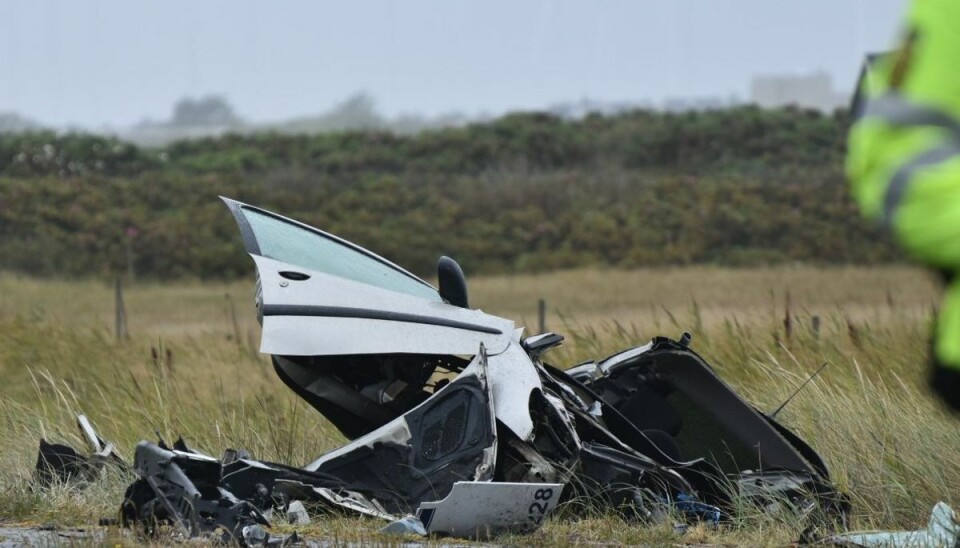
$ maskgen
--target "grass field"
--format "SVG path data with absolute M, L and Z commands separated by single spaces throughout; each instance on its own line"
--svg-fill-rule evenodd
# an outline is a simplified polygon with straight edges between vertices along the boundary
M 960 423 L 936 405 L 925 390 L 928 323 L 939 294 L 933 278 L 908 267 L 860 268 L 795 267 L 737 270 L 704 267 L 629 271 L 583 270 L 537 275 L 471 279 L 471 304 L 536 328 L 537 299 L 547 299 L 547 328 L 567 336 L 567 344 L 548 358 L 562 366 L 602 356 L 661 334 L 676 337 L 684 330 L 694 333 L 693 345 L 731 385 L 761 409 L 773 409 L 825 361 L 831 365 L 779 415 L 821 452 L 839 485 L 853 497 L 855 528 L 915 528 L 923 525 L 931 507 L 938 499 L 960 505 Z M 102 282 L 42 281 L 0 274 L 0 509 L 0 523 L 90 524 L 117 511 L 127 479 L 114 477 L 83 491 L 65 488 L 41 495 L 27 489 L 40 437 L 84 447 L 74 425 L 74 413 L 85 413 L 128 460 L 137 441 L 160 434 L 169 440 L 183 434 L 192 446 L 217 456 L 226 448 L 245 448 L 258 458 L 301 465 L 344 442 L 343 437 L 276 379 L 267 359 L 256 351 L 259 334 L 252 312 L 252 281 L 230 283 L 130 284 L 125 293 L 131 338 L 119 343 L 113 333 L 113 286 Z M 561 513 L 532 536 L 501 539 L 506 542 L 544 544 L 710 542 L 782 545 L 798 538 L 797 524 L 786 516 L 749 515 L 720 531 L 697 527 L 680 536 L 666 529 L 639 526 L 600 512 L 575 522 Z M 330 538 L 384 541 L 374 533 L 383 524 L 368 519 L 316 519 L 306 532 Z

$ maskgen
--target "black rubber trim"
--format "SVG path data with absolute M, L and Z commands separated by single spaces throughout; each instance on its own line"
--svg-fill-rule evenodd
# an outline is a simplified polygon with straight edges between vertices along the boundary
M 481 325 L 436 317 L 379 310 L 347 307 L 308 305 L 298 305 L 264 304 L 263 309 L 263 316 L 293 316 L 353 318 L 381 320 L 441 326 L 497 335 L 504 334 L 501 330 Z

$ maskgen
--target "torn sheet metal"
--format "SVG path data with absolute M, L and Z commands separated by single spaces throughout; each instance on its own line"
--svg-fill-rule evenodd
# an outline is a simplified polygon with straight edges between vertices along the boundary
M 493 394 L 496 418 L 511 430 L 519 438 L 524 441 L 529 441 L 534 429 L 534 424 L 530 413 L 529 404 L 533 391 L 538 390 L 542 391 L 543 386 L 536 369 L 530 366 L 529 358 L 519 344 L 511 343 L 503 352 L 489 356 L 490 381 Z

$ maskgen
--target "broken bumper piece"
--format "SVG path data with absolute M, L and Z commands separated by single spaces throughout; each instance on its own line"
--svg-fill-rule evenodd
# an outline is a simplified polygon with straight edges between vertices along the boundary
M 380 530 L 385 534 L 410 534 L 446 536 L 480 539 L 488 539 L 500 534 L 510 533 L 517 534 L 527 533 L 537 528 L 554 508 L 563 490 L 563 484 L 538 484 L 482 482 L 457 482 L 448 497 L 440 501 L 423 503 L 417 511 L 416 516 L 410 515 L 389 524 Z
M 468 538 L 487 538 L 504 533 L 525 533 L 536 529 L 556 506 L 563 489 L 563 484 L 495 483 L 489 482 L 457 482 L 447 497 L 439 501 L 423 503 L 417 511 L 417 517 L 423 524 L 427 533 Z

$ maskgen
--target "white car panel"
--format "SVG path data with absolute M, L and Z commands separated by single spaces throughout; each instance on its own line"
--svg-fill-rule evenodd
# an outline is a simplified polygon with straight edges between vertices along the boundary
M 269 316 L 264 318 L 260 351 L 269 354 L 289 356 L 308 356 L 403 353 L 456 355 L 465 356 L 473 354 L 481 343 L 490 348 L 492 353 L 502 352 L 510 342 L 499 335 L 485 334 L 439 326 L 372 319 L 325 317 Z
M 500 354 L 490 355 L 488 360 L 490 383 L 493 391 L 494 403 L 497 418 L 522 440 L 527 441 L 532 437 L 534 427 L 529 408 L 530 393 L 535 389 L 542 389 L 542 383 L 538 374 L 527 355 L 518 343 L 512 343 Z
M 481 312 L 432 301 L 319 272 L 313 271 L 264 257 L 252 255 L 260 277 L 263 312 L 263 329 L 260 352 L 288 356 L 397 353 L 472 355 L 482 343 L 493 354 L 502 352 L 514 337 L 514 322 Z M 280 272 L 293 272 L 310 277 L 303 280 L 290 280 Z

